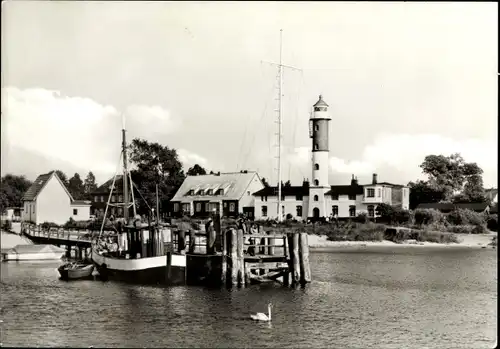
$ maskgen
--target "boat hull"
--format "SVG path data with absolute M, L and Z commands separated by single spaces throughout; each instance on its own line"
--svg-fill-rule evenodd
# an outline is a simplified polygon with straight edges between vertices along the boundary
M 181 285 L 186 284 L 186 255 L 172 255 L 170 268 L 167 267 L 167 256 L 163 256 L 132 259 L 115 258 L 98 254 L 94 249 L 92 252 L 92 260 L 101 278 L 105 280 L 113 280 L 143 284 Z
M 94 265 L 89 265 L 79 268 L 71 269 L 67 269 L 62 267 L 58 268 L 58 270 L 62 279 L 67 280 L 73 280 L 80 279 L 91 278 L 94 269 Z

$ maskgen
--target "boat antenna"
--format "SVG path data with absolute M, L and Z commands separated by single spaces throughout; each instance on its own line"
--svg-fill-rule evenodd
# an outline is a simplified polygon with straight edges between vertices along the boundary
M 277 132 L 278 146 L 278 154 L 277 156 L 278 166 L 277 170 L 278 174 L 278 193 L 277 204 L 278 222 L 281 222 L 283 217 L 282 211 L 281 198 L 282 187 L 281 183 L 282 181 L 281 176 L 282 176 L 281 172 L 282 142 L 282 132 L 283 110 L 283 102 L 282 98 L 284 94 L 283 91 L 283 80 L 284 68 L 288 68 L 292 70 L 302 71 L 301 69 L 292 66 L 286 65 L 282 63 L 282 52 L 283 44 L 282 46 L 283 29 L 280 29 L 280 46 L 279 63 L 269 62 L 265 62 L 273 65 L 278 66 L 279 70 L 278 105 L 277 114 L 278 134 Z

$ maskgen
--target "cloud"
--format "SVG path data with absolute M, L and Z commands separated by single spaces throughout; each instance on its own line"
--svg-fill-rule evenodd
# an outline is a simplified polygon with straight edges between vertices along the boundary
M 353 159 L 344 159 L 336 157 L 330 157 L 330 164 L 331 174 L 336 178 L 347 180 L 349 175 L 354 174 L 365 180 L 369 180 L 372 173 L 378 173 L 381 180 L 405 183 L 411 180 L 423 179 L 424 177 L 419 166 L 428 154 L 437 154 L 450 155 L 454 153 L 460 153 L 466 162 L 475 162 L 484 170 L 483 179 L 486 187 L 497 185 L 497 162 L 498 154 L 496 140 L 466 139 L 454 139 L 433 134 L 419 134 L 415 135 L 403 134 L 382 134 L 377 137 L 372 144 L 365 146 L 359 158 Z M 310 147 L 298 147 L 288 156 L 288 160 L 295 166 L 300 166 L 307 171 L 310 163 Z M 344 174 L 348 176 L 338 176 Z
M 76 169 L 84 169 L 101 175 L 98 181 L 104 180 L 116 172 L 120 150 L 122 116 L 114 106 L 100 104 L 88 98 L 66 96 L 58 91 L 36 88 L 21 89 L 14 87 L 4 87 L 2 93 L 2 164 L 10 170 L 33 167 L 32 172 L 40 173 L 53 169 L 45 167 L 64 165 L 61 169 L 70 173 Z M 127 133 L 128 140 L 138 137 L 152 141 L 158 141 L 162 134 L 168 134 L 178 131 L 181 125 L 180 120 L 172 116 L 170 112 L 159 106 L 131 105 L 125 109 Z M 206 164 L 207 160 L 184 149 L 182 153 L 187 163 L 191 161 Z M 38 160 L 34 163 L 20 164 L 24 161 L 20 151 L 24 154 L 33 154 Z M 44 159 L 47 165 L 43 167 Z
M 182 162 L 183 166 L 186 170 L 196 164 L 197 164 L 205 168 L 207 167 L 208 161 L 207 159 L 195 153 L 189 151 L 185 149 L 178 149 L 177 152 L 179 156 L 179 160 Z

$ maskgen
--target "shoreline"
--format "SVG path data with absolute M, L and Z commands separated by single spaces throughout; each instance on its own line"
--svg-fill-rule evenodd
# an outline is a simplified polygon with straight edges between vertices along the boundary
M 457 234 L 460 242 L 456 243 L 419 242 L 414 240 L 408 240 L 400 243 L 396 243 L 388 240 L 376 241 L 328 241 L 326 235 L 308 235 L 309 248 L 313 251 L 326 250 L 358 247 L 356 248 L 373 247 L 388 247 L 392 248 L 413 247 L 427 247 L 454 248 L 495 249 L 497 248 L 488 244 L 492 242 L 492 238 L 498 235 L 494 233 L 492 234 Z

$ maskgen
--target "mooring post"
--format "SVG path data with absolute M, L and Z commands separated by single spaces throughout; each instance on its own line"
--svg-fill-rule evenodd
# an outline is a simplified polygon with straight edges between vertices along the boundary
M 221 218 L 220 214 L 216 213 L 213 218 L 213 226 L 215 233 L 216 238 L 215 241 L 216 251 L 222 251 L 222 245 L 224 244 L 223 240 L 224 238 L 223 233 L 221 227 Z
M 232 286 L 237 286 L 238 282 L 238 265 L 237 242 L 237 231 L 233 228 L 231 228 L 230 233 L 230 247 L 231 269 L 231 282 Z
M 245 272 L 244 251 L 244 234 L 242 229 L 238 229 L 237 234 L 237 245 L 238 267 L 238 282 L 240 286 L 244 287 L 245 285 Z
M 207 243 L 206 251 L 207 255 L 213 255 L 215 252 L 215 238 L 216 240 L 215 230 L 213 224 L 213 222 L 209 222 L 205 228 L 206 232 L 206 245 Z
M 268 238 L 268 243 L 266 244 L 270 245 L 268 247 L 268 255 L 274 255 L 275 251 L 274 244 L 275 246 L 275 239 L 273 238 Z M 270 235 L 274 233 L 275 232 L 268 231 L 267 234 Z
M 224 287 L 225 286 L 227 285 L 227 281 L 226 277 L 227 275 L 227 245 L 228 247 L 227 238 L 228 236 L 227 231 L 223 231 L 222 234 L 221 238 L 222 250 L 222 262 L 221 279 L 221 283 Z
M 190 240 L 189 243 L 189 253 L 195 253 L 196 245 L 196 234 L 195 230 L 191 229 L 190 228 L 189 235 Z
M 311 282 L 311 273 L 309 261 L 308 233 L 304 232 L 301 232 L 299 237 L 300 247 L 300 270 L 301 284 L 303 284 Z
M 181 229 L 181 230 L 178 231 L 178 240 L 177 238 L 178 244 L 178 252 L 182 252 L 185 248 L 185 231 Z
M 293 284 L 298 284 L 300 281 L 300 267 L 299 246 L 299 234 L 297 233 L 292 233 L 292 239 L 293 243 L 292 252 L 293 274 L 292 273 Z
M 71 246 L 72 245 L 68 244 L 66 246 L 66 257 L 69 258 L 71 257 Z

